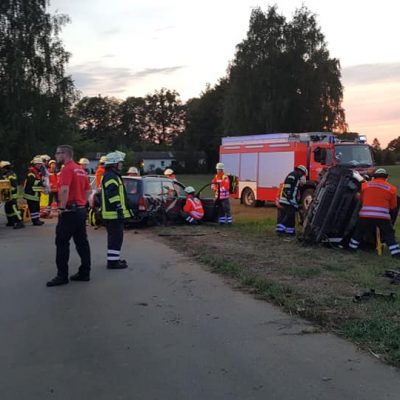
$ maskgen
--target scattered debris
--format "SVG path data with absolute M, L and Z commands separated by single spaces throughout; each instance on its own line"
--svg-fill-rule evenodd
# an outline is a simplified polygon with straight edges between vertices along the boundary
M 371 290 L 366 291 L 359 295 L 355 295 L 353 299 L 353 302 L 360 302 L 369 300 L 372 298 L 378 298 L 386 300 L 394 301 L 396 297 L 396 294 L 392 292 L 388 294 L 378 293 L 373 289 L 369 289 Z
M 393 284 L 400 284 L 400 271 L 392 270 L 386 270 L 383 275 L 385 277 L 391 278 L 392 279 L 390 283 Z

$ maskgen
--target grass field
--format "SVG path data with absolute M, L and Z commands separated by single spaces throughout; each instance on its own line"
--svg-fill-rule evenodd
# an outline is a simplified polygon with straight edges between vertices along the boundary
M 400 270 L 400 262 L 391 259 L 386 248 L 384 256 L 378 256 L 373 249 L 352 254 L 342 250 L 336 250 L 320 246 L 306 247 L 295 240 L 283 240 L 275 236 L 276 208 L 271 206 L 256 208 L 245 207 L 236 200 L 232 202 L 234 224 L 231 228 L 221 227 L 214 224 L 205 224 L 195 229 L 198 236 L 194 241 L 192 237 L 193 227 L 175 227 L 159 228 L 158 233 L 163 232 L 170 243 L 178 249 L 189 254 L 218 273 L 229 276 L 243 289 L 249 290 L 256 295 L 280 306 L 287 312 L 297 314 L 318 323 L 322 329 L 335 332 L 351 340 L 377 357 L 399 367 L 400 363 L 400 286 L 391 284 L 389 279 L 382 276 L 385 270 Z M 177 177 L 182 183 L 193 186 L 198 189 L 212 178 L 208 175 L 183 175 Z M 372 287 L 377 293 L 387 294 L 394 293 L 393 297 L 371 297 L 359 302 L 354 302 L 355 295 L 364 293 Z M 389 180 L 393 185 L 400 185 L 400 166 L 388 166 L 387 169 L 390 175 Z M 395 224 L 399 231 L 400 224 Z

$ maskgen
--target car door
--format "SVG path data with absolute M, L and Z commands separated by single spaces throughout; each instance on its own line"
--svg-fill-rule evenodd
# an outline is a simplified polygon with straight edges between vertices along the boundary
M 217 222 L 219 214 L 220 203 L 219 199 L 215 199 L 215 197 L 210 197 L 210 192 L 212 192 L 211 187 L 211 183 L 209 183 L 204 186 L 197 192 L 197 196 L 200 200 L 203 206 L 204 212 L 204 216 L 202 220 L 206 222 Z

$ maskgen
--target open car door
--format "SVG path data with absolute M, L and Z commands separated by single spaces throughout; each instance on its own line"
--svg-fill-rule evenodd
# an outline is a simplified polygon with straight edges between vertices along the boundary
M 220 202 L 219 198 L 215 198 L 211 196 L 207 197 L 205 196 L 210 195 L 212 183 L 207 183 L 198 191 L 196 195 L 202 203 L 204 211 L 204 216 L 202 221 L 207 222 L 218 222 L 219 212 L 220 206 Z

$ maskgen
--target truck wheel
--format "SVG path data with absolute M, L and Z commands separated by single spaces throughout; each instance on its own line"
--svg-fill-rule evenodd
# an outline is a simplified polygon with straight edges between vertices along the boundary
M 313 199 L 315 189 L 311 188 L 308 188 L 303 192 L 301 200 L 301 207 L 305 213 L 306 213 Z
M 242 203 L 246 206 L 250 207 L 254 207 L 256 206 L 256 202 L 255 197 L 253 190 L 249 188 L 245 188 L 242 193 Z

